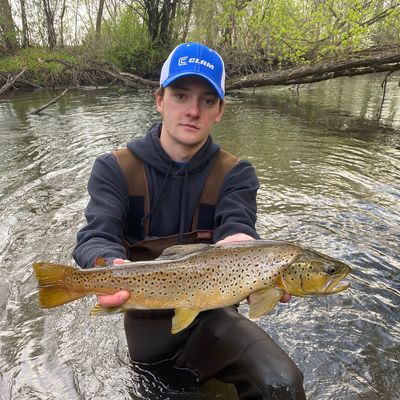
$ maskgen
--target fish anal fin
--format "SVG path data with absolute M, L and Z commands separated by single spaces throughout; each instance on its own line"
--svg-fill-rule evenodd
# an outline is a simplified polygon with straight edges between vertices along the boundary
M 283 290 L 273 287 L 257 291 L 253 293 L 249 296 L 249 319 L 257 319 L 271 311 L 279 301 L 282 296 Z
M 171 334 L 175 334 L 188 327 L 193 321 L 199 313 L 202 310 L 195 309 L 183 308 L 179 308 L 175 310 L 175 314 L 173 318 L 172 319 L 172 325 Z
M 97 304 L 91 309 L 90 314 L 90 315 L 95 316 L 100 316 L 105 315 L 116 314 L 124 311 L 124 309 L 120 307 L 103 307 L 99 304 Z

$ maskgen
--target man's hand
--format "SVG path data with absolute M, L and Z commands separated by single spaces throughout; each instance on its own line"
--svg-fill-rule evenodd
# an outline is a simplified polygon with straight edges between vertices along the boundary
M 292 296 L 291 295 L 291 294 L 285 292 L 285 294 L 284 292 L 280 300 L 281 303 L 285 303 L 289 302 Z
M 217 242 L 216 244 L 231 243 L 243 241 L 246 241 L 255 240 L 254 238 L 246 234 L 242 233 L 238 233 L 227 237 Z M 292 296 L 288 293 L 284 293 L 281 298 L 279 302 L 285 303 L 289 302 Z M 251 299 L 251 294 L 250 297 Z
M 255 240 L 254 238 L 246 234 L 242 233 L 237 233 L 239 234 L 234 234 L 223 239 L 215 243 L 217 244 L 232 243 L 236 242 L 245 241 Z
M 99 304 L 103 307 L 117 307 L 123 304 L 130 296 L 130 292 L 125 290 L 121 290 L 111 295 L 98 295 L 97 298 Z M 113 262 L 114 265 L 120 265 L 131 261 L 120 259 L 115 259 Z

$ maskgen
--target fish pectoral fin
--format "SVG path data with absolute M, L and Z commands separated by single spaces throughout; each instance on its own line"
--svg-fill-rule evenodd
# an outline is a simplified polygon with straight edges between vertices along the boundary
M 95 316 L 100 316 L 105 315 L 116 314 L 124 311 L 124 309 L 120 307 L 103 307 L 99 304 L 97 304 L 91 309 L 90 314 L 90 315 Z
M 175 334 L 188 327 L 193 321 L 199 313 L 201 310 L 196 309 L 182 308 L 177 308 L 179 309 L 175 309 L 175 314 L 173 318 L 172 319 L 172 323 L 171 334 Z
M 253 293 L 249 297 L 249 319 L 257 319 L 271 311 L 279 301 L 282 296 L 283 292 L 282 290 L 274 287 L 271 288 L 263 289 Z

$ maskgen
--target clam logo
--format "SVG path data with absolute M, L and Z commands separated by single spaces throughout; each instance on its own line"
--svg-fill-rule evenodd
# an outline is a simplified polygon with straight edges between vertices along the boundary
M 189 58 L 186 56 L 184 57 L 179 58 L 178 63 L 179 66 L 182 66 L 187 65 L 187 61 L 185 61 Z
M 214 65 L 204 60 L 196 58 L 190 58 L 187 56 L 185 56 L 178 59 L 178 66 L 185 66 L 189 64 L 198 64 L 203 65 L 213 70 L 214 69 Z

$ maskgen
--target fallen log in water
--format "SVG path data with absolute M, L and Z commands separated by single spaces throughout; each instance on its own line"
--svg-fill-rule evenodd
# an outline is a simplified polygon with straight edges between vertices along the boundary
M 60 98 L 66 94 L 69 89 L 67 87 L 61 94 L 57 96 L 49 102 L 43 106 L 31 112 L 30 114 L 37 114 L 49 107 L 51 105 L 57 102 Z
M 339 59 L 326 60 L 314 63 L 268 72 L 252 74 L 239 78 L 231 79 L 226 83 L 227 90 L 258 87 L 270 85 L 289 85 L 309 83 L 332 79 L 337 77 L 361 75 L 380 72 L 392 72 L 400 70 L 400 46 L 389 46 L 387 47 L 366 50 L 354 53 Z

